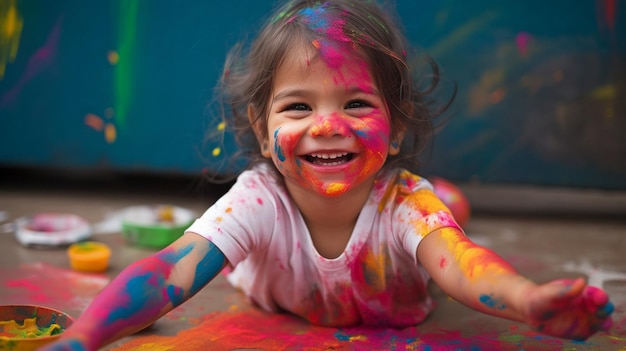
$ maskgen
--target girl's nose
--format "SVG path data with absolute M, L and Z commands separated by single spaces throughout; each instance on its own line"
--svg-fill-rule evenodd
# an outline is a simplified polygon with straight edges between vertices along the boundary
M 316 118 L 313 126 L 310 130 L 311 136 L 316 137 L 332 137 L 337 135 L 344 136 L 348 134 L 348 129 L 345 123 L 344 119 L 339 113 L 333 113 L 325 116 L 320 116 Z

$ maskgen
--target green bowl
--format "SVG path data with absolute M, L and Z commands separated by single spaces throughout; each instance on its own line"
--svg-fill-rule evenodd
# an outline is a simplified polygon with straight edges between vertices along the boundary
M 170 244 L 181 236 L 184 232 L 193 222 L 195 218 L 192 211 L 179 207 L 166 205 L 158 205 L 156 206 L 136 206 L 127 208 L 124 212 L 122 223 L 122 233 L 126 241 L 133 245 L 150 248 L 159 249 L 163 248 Z

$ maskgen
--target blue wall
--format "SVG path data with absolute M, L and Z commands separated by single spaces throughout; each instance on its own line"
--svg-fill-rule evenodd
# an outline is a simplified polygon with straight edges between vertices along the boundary
M 234 170 L 220 168 L 235 146 L 230 138 L 216 156 L 212 155 L 217 145 L 204 144 L 204 134 L 213 132 L 209 104 L 227 50 L 247 33 L 253 33 L 273 7 L 270 1 L 245 0 L 226 2 L 190 1 L 178 3 L 140 0 L 90 1 L 0 0 L 0 27 L 12 29 L 0 33 L 0 165 L 11 166 L 66 168 L 109 171 L 199 174 L 204 168 L 227 173 Z M 626 189 L 626 5 L 616 0 L 579 1 L 563 0 L 546 1 L 532 0 L 509 2 L 492 0 L 462 1 L 421 1 L 397 0 L 397 7 L 412 43 L 424 49 L 440 63 L 448 88 L 454 80 L 458 85 L 458 96 L 450 111 L 448 123 L 438 134 L 425 175 L 436 174 L 457 181 Z

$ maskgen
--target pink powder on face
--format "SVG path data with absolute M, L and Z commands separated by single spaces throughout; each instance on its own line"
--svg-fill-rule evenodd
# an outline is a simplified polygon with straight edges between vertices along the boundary
M 329 67 L 338 68 L 344 65 L 347 61 L 347 48 L 353 45 L 352 39 L 345 34 L 344 29 L 346 24 L 345 19 L 334 17 L 326 10 L 325 4 L 321 4 L 314 7 L 300 10 L 294 18 L 296 18 L 306 25 L 313 31 L 320 34 L 321 38 L 313 41 L 313 46 L 319 51 L 322 58 Z

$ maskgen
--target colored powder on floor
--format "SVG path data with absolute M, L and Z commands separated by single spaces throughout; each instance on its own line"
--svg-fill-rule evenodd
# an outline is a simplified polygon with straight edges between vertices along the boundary
M 212 313 L 192 322 L 190 327 L 172 336 L 145 334 L 138 338 L 127 341 L 111 350 L 122 351 L 132 351 L 155 350 L 159 351 L 183 349 L 187 351 L 202 350 L 228 351 L 239 349 L 268 350 L 397 350 L 428 351 L 451 350 L 469 350 L 476 351 L 499 350 L 517 350 L 524 347 L 524 339 L 532 340 L 532 336 L 526 335 L 508 340 L 500 338 L 497 332 L 489 332 L 476 336 L 465 337 L 460 331 L 440 330 L 423 332 L 417 327 L 401 329 L 356 327 L 352 328 L 330 328 L 315 326 L 289 315 L 268 313 L 255 309 Z M 550 347 L 560 349 L 563 341 L 555 340 L 543 340 Z M 191 322 L 187 320 L 180 323 Z

